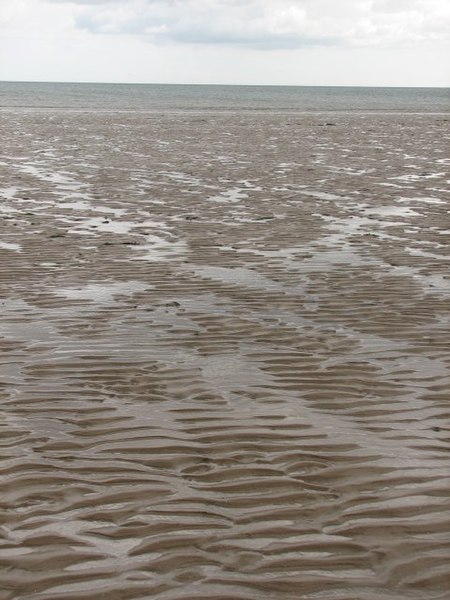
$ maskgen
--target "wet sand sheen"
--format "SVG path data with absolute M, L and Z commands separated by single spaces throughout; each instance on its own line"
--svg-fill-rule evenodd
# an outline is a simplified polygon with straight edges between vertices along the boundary
M 1 388 L 0 527 L 0 600 L 148 599 L 165 600 L 331 600 L 448 599 L 449 527 L 449 232 L 447 161 L 448 122 L 435 115 L 335 115 L 301 115 L 211 115 L 10 111 L 0 116 L 4 155 L 0 163 Z

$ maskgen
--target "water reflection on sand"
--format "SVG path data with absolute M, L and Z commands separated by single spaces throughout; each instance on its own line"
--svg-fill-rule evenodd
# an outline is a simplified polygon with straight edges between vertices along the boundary
M 80 600 L 84 599 L 227 600 L 445 600 L 449 585 L 449 494 L 448 195 L 442 156 L 445 123 L 434 115 L 334 115 L 332 128 L 321 115 L 217 114 L 201 121 L 193 114 L 55 112 L 49 125 L 47 111 L 9 112 L 2 125 L 0 272 L 2 280 L 0 331 L 1 425 L 0 487 L 2 600 Z

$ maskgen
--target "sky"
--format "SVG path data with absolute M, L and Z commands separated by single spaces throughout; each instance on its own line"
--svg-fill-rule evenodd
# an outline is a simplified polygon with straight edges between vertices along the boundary
M 0 81 L 55 81 L 293 85 L 450 86 L 450 0 L 0 0 Z

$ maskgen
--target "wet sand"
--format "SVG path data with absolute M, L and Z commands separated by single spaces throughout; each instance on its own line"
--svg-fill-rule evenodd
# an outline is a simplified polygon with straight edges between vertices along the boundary
M 159 600 L 447 600 L 450 583 L 449 332 L 449 280 L 448 121 L 440 115 L 380 115 L 172 114 L 11 111 L 0 114 L 2 147 L 0 163 L 0 350 L 1 444 L 0 465 L 0 600 L 154 599 Z

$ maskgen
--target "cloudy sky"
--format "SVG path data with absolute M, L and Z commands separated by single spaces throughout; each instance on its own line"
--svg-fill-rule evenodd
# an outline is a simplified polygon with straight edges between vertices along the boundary
M 450 0 L 0 0 L 0 80 L 198 83 L 321 85 L 373 85 L 450 86 Z

